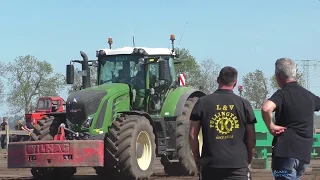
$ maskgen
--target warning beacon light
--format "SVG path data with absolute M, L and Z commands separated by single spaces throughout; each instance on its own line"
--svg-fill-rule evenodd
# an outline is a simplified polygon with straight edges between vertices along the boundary
M 113 40 L 112 38 L 108 38 L 108 42 L 110 50 L 112 48 Z
M 173 34 L 171 34 L 170 37 L 171 42 L 172 46 L 172 53 L 175 51 L 174 44 L 175 39 L 175 35 Z
M 170 40 L 173 41 L 175 40 L 175 35 L 173 34 L 170 35 Z

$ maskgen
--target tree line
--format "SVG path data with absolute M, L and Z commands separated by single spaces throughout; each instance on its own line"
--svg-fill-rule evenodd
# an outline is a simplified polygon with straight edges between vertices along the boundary
M 196 88 L 201 86 L 204 92 L 208 94 L 214 92 L 217 88 L 217 84 L 216 80 L 222 67 L 218 64 L 214 62 L 214 60 L 210 58 L 200 61 L 196 61 L 196 60 L 187 49 L 180 49 L 180 59 L 185 63 L 178 64 L 176 67 L 178 73 L 186 73 L 187 77 L 187 84 Z M 272 93 L 276 91 L 279 88 L 276 81 L 275 74 L 268 78 L 261 70 L 257 69 L 253 72 L 250 72 L 243 76 L 242 81 L 243 92 L 241 93 L 244 98 L 251 102 L 254 109 L 260 109 L 263 103 L 268 97 Z M 297 73 L 297 80 L 300 85 L 305 86 L 305 83 L 303 75 L 299 70 Z M 238 81 L 239 81 L 241 77 L 238 77 Z
M 40 60 L 31 55 L 19 56 L 13 62 L 5 63 L 4 62 L 0 63 L 0 76 L 7 81 L 0 81 L 0 102 L 8 105 L 9 109 L 9 114 L 19 114 L 21 115 L 34 111 L 36 104 L 36 102 L 39 97 L 60 95 L 61 91 L 66 89 L 70 94 L 70 92 L 81 89 L 81 76 L 78 72 L 81 70 L 79 68 L 75 68 L 75 83 L 71 86 L 67 86 L 65 80 L 65 75 L 60 73 L 55 72 L 51 64 L 44 60 Z M 192 55 L 188 49 L 183 49 L 184 48 L 178 50 L 180 55 L 178 60 L 183 62 L 176 65 L 176 74 L 185 73 L 187 77 L 186 85 L 197 88 L 201 87 L 204 92 L 208 94 L 214 92 L 217 88 L 216 80 L 222 67 L 211 58 L 204 59 L 199 61 Z M 269 94 L 274 92 L 278 87 L 274 76 L 270 77 L 266 77 L 264 73 L 258 69 L 253 72 L 248 73 L 242 77 L 242 81 L 243 89 L 242 96 L 247 99 L 252 103 L 253 108 L 258 109 L 267 98 Z M 95 67 L 90 67 L 91 81 L 92 86 L 96 83 L 97 71 Z M 304 86 L 304 83 L 302 74 L 298 71 L 298 82 Z

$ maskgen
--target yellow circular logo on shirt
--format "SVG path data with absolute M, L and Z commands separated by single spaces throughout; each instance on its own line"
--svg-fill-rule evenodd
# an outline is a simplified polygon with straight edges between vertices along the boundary
M 235 126 L 234 127 L 234 122 L 231 118 L 227 117 L 223 117 L 216 120 L 215 127 L 217 131 L 221 134 L 228 134 L 232 131 Z

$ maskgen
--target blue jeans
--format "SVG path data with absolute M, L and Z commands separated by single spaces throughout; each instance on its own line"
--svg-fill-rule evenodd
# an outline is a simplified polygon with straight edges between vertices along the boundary
M 249 169 L 247 168 L 217 168 L 203 167 L 199 176 L 199 180 L 252 180 L 251 174 Z
M 275 180 L 300 180 L 301 177 L 304 172 L 305 172 L 309 165 L 308 163 L 301 161 L 300 161 L 297 159 L 291 158 L 287 158 L 273 157 L 272 160 L 272 169 Z

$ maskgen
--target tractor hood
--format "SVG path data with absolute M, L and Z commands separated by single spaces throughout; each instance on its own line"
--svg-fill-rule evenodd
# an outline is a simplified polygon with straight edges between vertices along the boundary
M 95 114 L 103 98 L 108 97 L 109 97 L 116 94 L 121 91 L 129 91 L 129 87 L 127 84 L 119 83 L 111 83 L 113 84 L 108 84 L 92 87 L 77 91 L 71 93 L 67 99 L 66 104 L 66 110 L 67 120 L 71 123 L 75 125 L 81 125 L 91 116 Z

